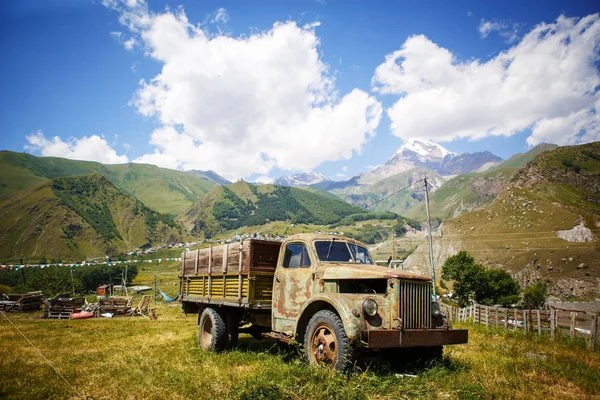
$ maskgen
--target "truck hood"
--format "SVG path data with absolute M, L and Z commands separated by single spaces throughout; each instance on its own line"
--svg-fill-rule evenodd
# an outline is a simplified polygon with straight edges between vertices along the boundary
M 387 267 L 375 266 L 360 264 L 343 264 L 331 263 L 321 270 L 321 279 L 333 280 L 336 279 L 371 279 L 392 278 L 409 279 L 425 281 L 430 281 L 429 277 L 396 269 L 392 269 Z

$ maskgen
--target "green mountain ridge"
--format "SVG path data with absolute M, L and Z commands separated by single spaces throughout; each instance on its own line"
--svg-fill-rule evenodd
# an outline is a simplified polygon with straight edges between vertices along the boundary
M 203 178 L 184 172 L 160 168 L 152 165 L 131 163 L 125 164 L 106 165 L 95 162 L 73 160 L 51 157 L 36 157 L 28 154 L 5 151 L 0 151 L 0 196 L 6 196 L 21 190 L 29 188 L 47 179 L 96 173 L 104 175 L 117 187 L 124 192 L 133 195 L 147 206 L 161 213 L 167 213 L 175 216 L 188 208 L 200 197 L 209 191 L 215 184 L 207 178 Z
M 328 224 L 336 222 L 348 215 L 365 212 L 365 210 L 351 205 L 341 200 L 297 188 L 269 184 L 265 185 L 256 185 L 241 181 L 228 186 L 220 186 L 215 188 L 180 216 L 179 220 L 191 233 L 196 234 L 204 233 L 205 237 L 211 237 L 222 230 L 234 229 L 243 226 L 260 225 L 270 221 L 284 221 L 289 220 L 293 223 L 303 223 Z
M 181 230 L 171 216 L 154 212 L 131 195 L 123 193 L 104 176 L 99 173 L 72 177 L 61 177 L 45 181 L 35 186 L 1 198 L 0 203 L 0 259 L 7 260 L 23 257 L 42 257 L 63 258 L 72 260 L 116 254 L 132 250 L 141 246 L 181 240 Z

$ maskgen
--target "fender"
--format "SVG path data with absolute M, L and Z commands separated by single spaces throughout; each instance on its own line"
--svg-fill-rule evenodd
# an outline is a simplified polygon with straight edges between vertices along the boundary
M 304 332 L 298 332 L 299 327 L 302 331 L 303 330 L 311 316 L 319 309 L 311 310 L 317 302 L 326 303 L 333 307 L 340 317 L 343 323 L 347 336 L 351 339 L 355 339 L 360 337 L 362 317 L 356 317 L 352 312 L 353 309 L 358 308 L 352 299 L 346 296 L 340 296 L 339 293 L 320 293 L 311 297 L 309 301 L 305 303 L 300 313 L 300 318 L 296 327 L 296 334 L 304 335 Z M 310 315 L 305 314 L 309 311 Z

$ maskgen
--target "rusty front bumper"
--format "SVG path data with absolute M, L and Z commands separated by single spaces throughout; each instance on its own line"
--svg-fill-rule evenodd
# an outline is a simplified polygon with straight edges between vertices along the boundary
M 452 344 L 463 344 L 468 342 L 468 330 L 464 329 L 426 329 L 404 330 L 382 329 L 371 330 L 363 331 L 363 338 L 367 345 L 366 347 L 375 349 L 382 348 L 414 347 L 429 346 L 438 346 Z

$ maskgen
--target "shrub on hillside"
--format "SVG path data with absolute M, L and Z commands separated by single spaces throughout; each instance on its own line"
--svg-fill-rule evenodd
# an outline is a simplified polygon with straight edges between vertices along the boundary
M 543 282 L 539 282 L 534 285 L 528 288 L 524 291 L 523 302 L 524 307 L 530 307 L 539 308 L 543 306 L 546 300 L 547 294 L 547 286 Z
M 471 295 L 477 303 L 488 305 L 494 305 L 499 304 L 503 306 L 509 306 L 519 301 L 520 287 L 518 282 L 511 277 L 507 272 L 496 269 L 492 269 L 486 270 L 484 266 L 475 262 L 474 258 L 465 251 L 462 251 L 457 254 L 448 258 L 445 262 L 442 268 L 442 278 L 446 280 L 450 280 L 454 281 L 454 290 L 457 296 L 458 302 L 461 307 L 467 306 Z

